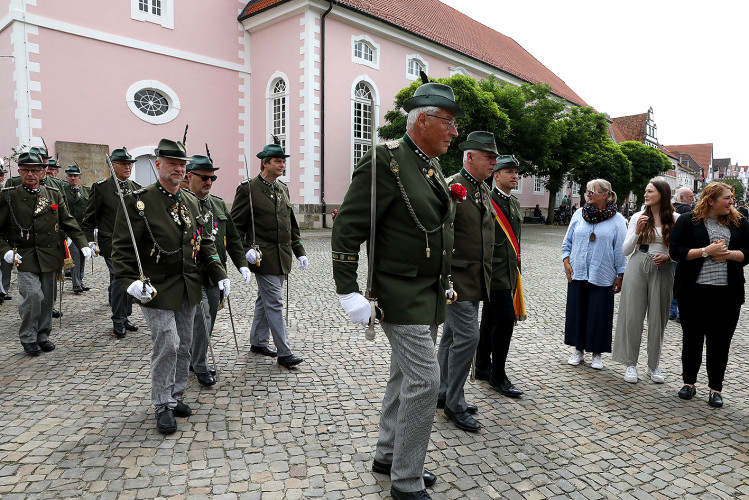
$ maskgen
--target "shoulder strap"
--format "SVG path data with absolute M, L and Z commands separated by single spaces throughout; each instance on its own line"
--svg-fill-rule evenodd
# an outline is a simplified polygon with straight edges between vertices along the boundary
M 499 225 L 505 233 L 508 239 L 512 244 L 514 250 L 516 254 L 517 262 L 518 266 L 520 261 L 519 254 L 519 245 L 517 239 L 513 230 L 505 214 L 492 198 L 492 205 L 495 210 L 496 214 L 496 219 Z

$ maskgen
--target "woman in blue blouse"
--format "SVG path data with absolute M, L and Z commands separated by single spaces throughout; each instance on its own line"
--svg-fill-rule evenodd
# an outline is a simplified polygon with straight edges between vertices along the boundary
M 616 211 L 616 193 L 612 191 L 610 183 L 603 179 L 595 179 L 587 183 L 586 197 L 587 203 L 572 216 L 562 247 L 563 263 L 568 282 L 565 328 L 565 343 L 576 348 L 567 363 L 575 366 L 583 362 L 585 350 L 593 353 L 591 367 L 599 370 L 603 368 L 601 352 L 611 352 L 614 303 L 614 294 L 620 292 L 626 261 L 622 248 L 627 231 L 625 218 Z

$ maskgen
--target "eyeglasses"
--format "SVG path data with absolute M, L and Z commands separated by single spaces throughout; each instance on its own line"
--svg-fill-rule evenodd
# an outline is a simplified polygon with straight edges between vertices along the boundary
M 436 115 L 425 113 L 426 115 L 431 117 L 440 119 L 445 121 L 446 129 L 449 130 L 454 128 L 457 132 L 457 124 L 455 119 L 450 119 Z
M 214 183 L 217 179 L 217 177 L 218 176 L 214 175 L 192 174 L 200 178 L 204 182 L 208 182 L 206 181 L 210 180 Z
M 41 174 L 42 170 L 40 169 L 19 169 L 19 174 L 24 175 L 37 175 Z
M 604 194 L 607 192 L 599 192 L 588 190 L 586 190 L 586 195 L 591 196 L 597 194 Z

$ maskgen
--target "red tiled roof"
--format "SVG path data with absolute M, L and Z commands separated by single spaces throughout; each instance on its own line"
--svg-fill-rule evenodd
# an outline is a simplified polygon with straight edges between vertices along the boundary
M 713 143 L 705 143 L 703 144 L 681 145 L 668 145 L 664 147 L 672 152 L 678 153 L 689 154 L 706 172 L 708 168 L 710 168 L 713 149 Z
M 643 143 L 645 138 L 645 125 L 647 118 L 647 113 L 614 118 L 612 120 L 612 127 L 614 134 L 615 143 L 620 143 L 626 141 L 635 141 Z
M 512 39 L 484 25 L 438 0 L 338 0 L 336 4 L 381 20 L 413 34 L 449 48 L 533 84 L 545 83 L 551 86 L 554 94 L 576 105 L 589 106 L 568 85 Z M 252 0 L 245 7 L 239 16 L 239 21 L 289 0 Z

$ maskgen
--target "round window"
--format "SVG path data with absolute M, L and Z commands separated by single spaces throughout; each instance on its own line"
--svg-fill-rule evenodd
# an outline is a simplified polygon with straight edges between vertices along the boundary
M 160 116 L 166 113 L 169 108 L 168 99 L 160 93 L 151 89 L 143 89 L 136 92 L 134 96 L 134 102 L 136 107 L 143 113 L 149 116 Z
M 126 93 L 126 102 L 131 112 L 140 119 L 149 123 L 156 124 L 162 124 L 167 123 L 175 119 L 180 112 L 181 104 L 175 92 L 169 87 L 163 83 L 155 80 L 142 80 L 131 84 Z

